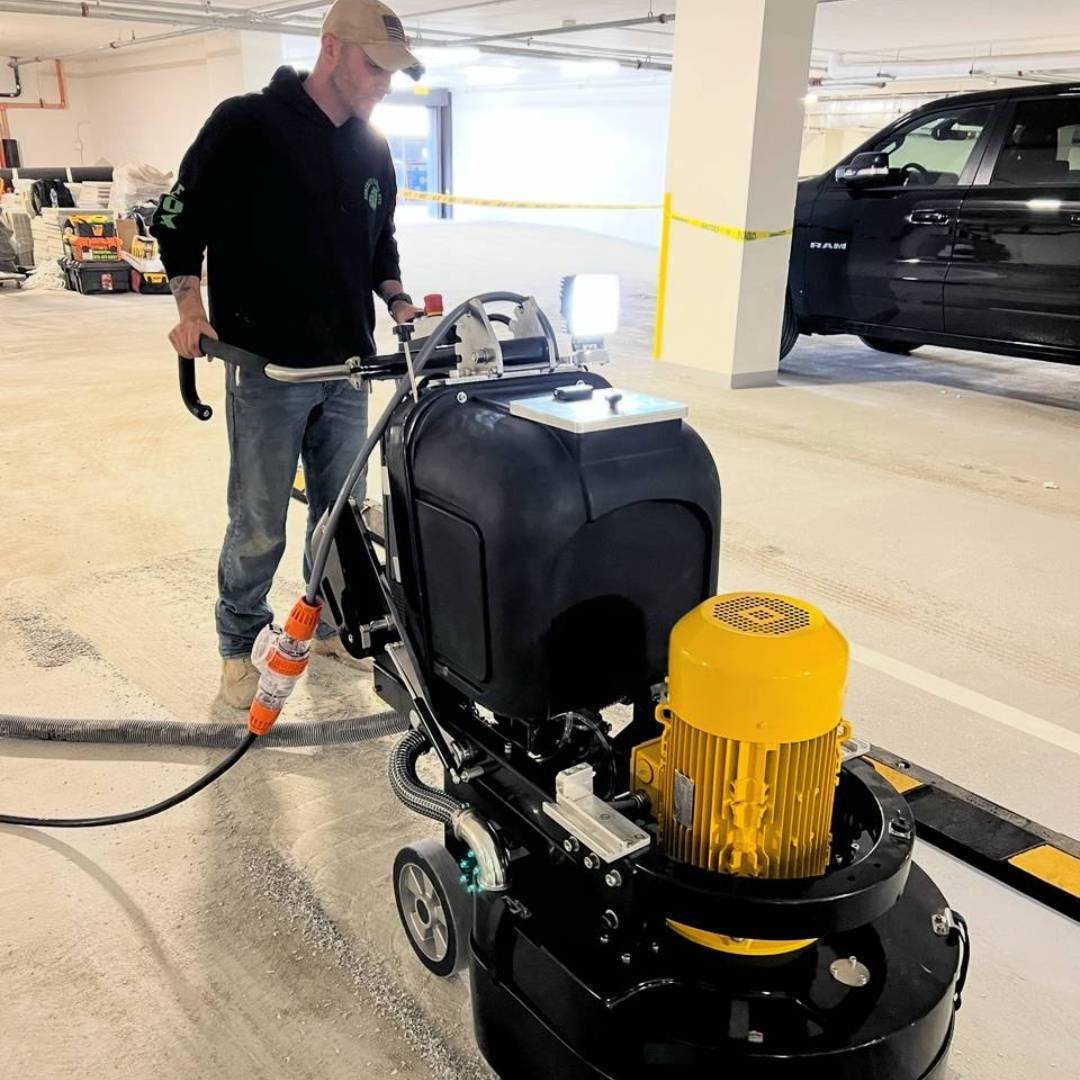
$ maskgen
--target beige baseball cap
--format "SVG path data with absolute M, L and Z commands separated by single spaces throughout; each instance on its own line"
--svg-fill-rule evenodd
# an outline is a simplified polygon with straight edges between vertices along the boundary
M 372 61 L 385 70 L 391 72 L 404 71 L 417 81 L 424 72 L 423 64 L 408 50 L 408 41 L 400 19 L 389 7 L 377 0 L 335 0 L 325 17 L 322 26 L 322 35 L 329 34 L 344 42 L 360 46 Z

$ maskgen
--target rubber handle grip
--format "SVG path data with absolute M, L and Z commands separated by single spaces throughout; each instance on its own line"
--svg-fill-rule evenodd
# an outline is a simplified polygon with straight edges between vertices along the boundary
M 197 390 L 194 359 L 178 356 L 178 372 L 181 397 L 189 412 L 199 420 L 207 421 L 213 416 L 213 409 L 199 398 Z
M 214 338 L 202 335 L 199 340 L 199 349 L 208 359 L 217 358 L 236 365 L 244 370 L 262 372 L 269 362 L 265 358 L 219 341 Z M 199 399 L 196 383 L 194 359 L 178 356 L 178 366 L 180 390 L 185 406 L 198 420 L 207 421 L 213 416 L 213 409 Z

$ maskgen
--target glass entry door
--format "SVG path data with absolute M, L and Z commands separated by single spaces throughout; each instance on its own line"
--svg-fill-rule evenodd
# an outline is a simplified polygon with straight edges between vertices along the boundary
M 444 191 L 446 156 L 443 152 L 443 115 L 447 107 L 425 101 L 420 104 L 413 95 L 394 95 L 377 106 L 372 116 L 372 123 L 387 139 L 393 159 L 398 188 L 436 194 Z M 438 203 L 400 201 L 395 214 L 397 222 L 418 221 L 445 216 Z

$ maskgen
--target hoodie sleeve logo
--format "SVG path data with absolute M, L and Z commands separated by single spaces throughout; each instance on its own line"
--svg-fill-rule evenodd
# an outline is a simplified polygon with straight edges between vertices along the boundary
M 363 190 L 363 195 L 364 201 L 368 204 L 372 211 L 376 211 L 381 206 L 383 198 L 379 182 L 376 178 L 370 178 L 365 183 Z
M 161 202 L 158 213 L 158 220 L 161 225 L 176 230 L 176 217 L 184 210 L 184 203 L 179 197 L 185 190 L 183 183 L 177 183 L 171 192 L 165 195 Z

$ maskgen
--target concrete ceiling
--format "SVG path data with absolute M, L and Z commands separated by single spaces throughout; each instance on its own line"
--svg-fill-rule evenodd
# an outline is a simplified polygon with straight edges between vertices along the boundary
M 821 0 L 815 36 L 815 57 L 846 53 L 846 59 L 982 55 L 994 51 L 1029 52 L 1080 48 L 1080 3 L 1055 0 L 869 0 Z M 572 22 L 591 23 L 644 16 L 649 11 L 679 11 L 675 0 L 586 0 L 398 0 L 395 7 L 411 31 L 473 35 L 519 32 Z M 173 30 L 176 24 L 102 20 L 0 12 L 0 56 L 54 55 Z M 533 48 L 579 46 L 630 51 L 644 56 L 668 53 L 672 47 L 674 27 L 655 25 L 534 39 Z M 192 13 L 256 8 L 264 12 L 296 5 L 295 0 L 210 0 L 205 4 L 189 0 Z M 316 7 L 288 16 L 292 20 L 316 24 L 324 8 Z M 107 0 L 114 4 L 133 4 L 139 0 Z M 723 44 L 717 43 L 718 60 L 723 56 Z

